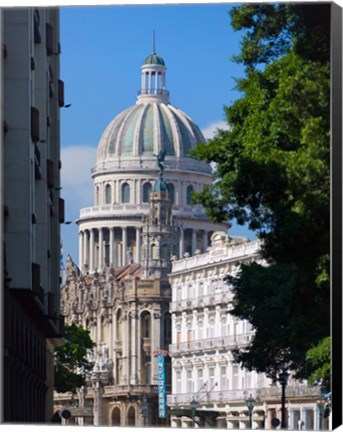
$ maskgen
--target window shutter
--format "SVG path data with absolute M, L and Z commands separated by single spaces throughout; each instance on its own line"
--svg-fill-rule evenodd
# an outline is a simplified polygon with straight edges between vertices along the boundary
M 54 186 L 54 164 L 52 160 L 48 159 L 47 160 L 47 183 L 49 188 L 53 188 Z
M 59 199 L 59 221 L 60 223 L 64 223 L 65 221 L 65 203 L 64 199 L 60 198 Z
M 39 141 L 39 136 L 40 138 L 39 131 L 39 111 L 37 108 L 33 107 L 31 107 L 31 137 L 33 142 L 35 143 Z
M 40 295 L 40 268 L 39 264 L 36 263 L 32 263 L 32 290 L 35 294 Z
M 62 80 L 58 80 L 58 101 L 59 107 L 63 107 L 64 105 L 64 82 Z
M 34 13 L 34 43 L 36 44 L 40 44 L 41 42 L 41 34 L 39 24 L 40 26 L 40 18 L 39 11 L 36 9 Z
M 53 28 L 51 24 L 47 23 L 46 24 L 46 45 L 47 55 L 52 55 L 53 53 Z

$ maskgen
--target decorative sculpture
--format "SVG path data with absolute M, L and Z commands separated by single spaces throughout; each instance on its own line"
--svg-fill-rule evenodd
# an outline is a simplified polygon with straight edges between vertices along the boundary
M 159 177 L 161 178 L 163 177 L 164 167 L 164 163 L 163 163 L 165 158 L 166 152 L 166 150 L 160 150 L 157 156 L 155 153 L 154 155 L 156 158 L 157 164 L 160 170 Z

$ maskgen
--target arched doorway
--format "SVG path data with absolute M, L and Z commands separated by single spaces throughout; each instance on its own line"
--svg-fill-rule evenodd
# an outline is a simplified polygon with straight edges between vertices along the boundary
M 128 411 L 127 420 L 127 425 L 130 426 L 135 426 L 135 408 L 132 406 L 131 406 Z
M 112 412 L 112 426 L 120 426 L 121 424 L 121 412 L 119 407 L 115 407 Z

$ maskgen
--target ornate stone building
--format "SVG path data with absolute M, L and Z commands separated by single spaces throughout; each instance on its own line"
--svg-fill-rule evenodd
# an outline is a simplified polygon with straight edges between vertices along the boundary
M 229 285 L 225 281 L 225 276 L 236 274 L 241 263 L 256 262 L 264 263 L 259 256 L 260 240 L 250 241 L 246 238 L 232 238 L 223 232 L 215 232 L 211 238 L 212 242 L 206 253 L 174 261 L 170 279 L 172 294 L 170 309 L 172 316 L 172 343 L 168 349 L 172 360 L 172 393 L 168 398 L 168 405 L 172 410 L 171 423 L 173 427 L 186 427 L 191 425 L 194 417 L 195 425 L 233 429 L 249 429 L 249 413 L 246 400 L 251 396 L 255 400 L 252 415 L 252 429 L 273 429 L 272 419 L 281 420 L 281 386 L 272 382 L 263 374 L 247 371 L 235 362 L 232 353 L 233 349 L 246 347 L 253 336 L 253 330 L 247 321 L 238 320 L 230 314 L 233 300 Z M 310 387 L 305 383 L 294 380 L 290 372 L 286 388 L 286 424 L 288 429 L 318 430 L 328 428 L 328 420 L 320 418 L 320 411 L 316 401 L 322 399 L 319 387 Z
M 188 157 L 188 151 L 198 143 L 206 141 L 197 125 L 184 113 L 169 102 L 169 93 L 166 89 L 166 67 L 163 59 L 154 52 L 145 59 L 141 69 L 142 83 L 136 104 L 119 114 L 107 127 L 99 142 L 96 164 L 92 172 L 94 183 L 95 206 L 81 210 L 79 223 L 79 267 L 68 258 L 66 282 L 61 292 L 62 313 L 67 323 L 76 322 L 89 329 L 96 344 L 94 355 L 95 366 L 87 386 L 77 397 L 77 408 L 70 395 L 56 395 L 56 407 L 68 407 L 77 423 L 93 423 L 97 425 L 163 425 L 167 422 L 158 416 L 158 375 L 156 353 L 167 349 L 171 341 L 171 320 L 169 309 L 171 294 L 168 278 L 172 257 L 206 250 L 212 232 L 217 229 L 227 229 L 227 224 L 214 224 L 207 219 L 201 206 L 191 204 L 191 193 L 212 182 L 210 165 Z M 171 391 L 170 359 L 166 358 L 167 390 Z M 150 409 L 145 409 L 145 401 Z

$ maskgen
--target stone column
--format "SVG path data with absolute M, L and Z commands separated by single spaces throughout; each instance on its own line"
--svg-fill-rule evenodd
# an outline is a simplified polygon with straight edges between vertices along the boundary
M 204 230 L 203 233 L 203 253 L 207 253 L 206 252 L 208 245 L 208 234 L 206 230 Z
M 99 252 L 98 257 L 98 271 L 100 272 L 103 268 L 103 229 L 101 228 L 99 228 L 98 233 L 98 248 Z
M 92 272 L 94 271 L 94 231 L 91 227 L 90 231 L 90 235 L 89 250 L 89 271 Z
M 140 263 L 141 257 L 141 231 L 139 227 L 136 227 L 136 263 Z
M 300 419 L 302 422 L 302 430 L 306 430 L 307 426 L 307 418 L 305 417 L 307 417 L 306 413 L 307 415 L 307 410 L 305 408 L 301 407 L 300 410 Z
M 184 227 L 180 229 L 180 237 L 179 254 L 179 258 L 182 259 L 184 255 Z
M 127 261 L 127 227 L 123 227 L 122 230 L 122 261 L 121 265 L 126 265 Z
M 297 426 L 295 420 L 295 408 L 291 407 L 289 408 L 288 409 L 288 429 L 292 430 L 296 430 L 297 428 Z
M 195 254 L 196 246 L 197 232 L 193 227 L 192 234 L 192 255 L 194 256 Z
M 154 310 L 152 313 L 152 323 L 151 346 L 151 377 L 152 379 L 151 384 L 157 385 L 158 381 L 157 362 L 157 358 L 153 354 L 154 351 L 160 348 L 160 326 L 161 314 L 159 310 Z
M 138 379 L 138 357 L 139 345 L 137 336 L 138 330 L 138 315 L 134 305 L 134 309 L 130 311 L 131 317 L 131 369 L 130 384 L 134 385 L 138 384 L 139 380 Z
M 122 355 L 123 359 L 122 368 L 122 384 L 127 385 L 129 384 L 129 360 L 130 362 L 129 353 L 129 327 L 128 312 L 125 312 L 123 316 L 122 327 Z
M 84 233 L 83 231 L 79 231 L 79 267 L 82 271 L 83 270 L 84 262 L 83 252 L 84 248 Z
M 110 267 L 114 267 L 114 253 L 113 255 L 114 249 L 114 228 L 109 228 L 109 261 Z

